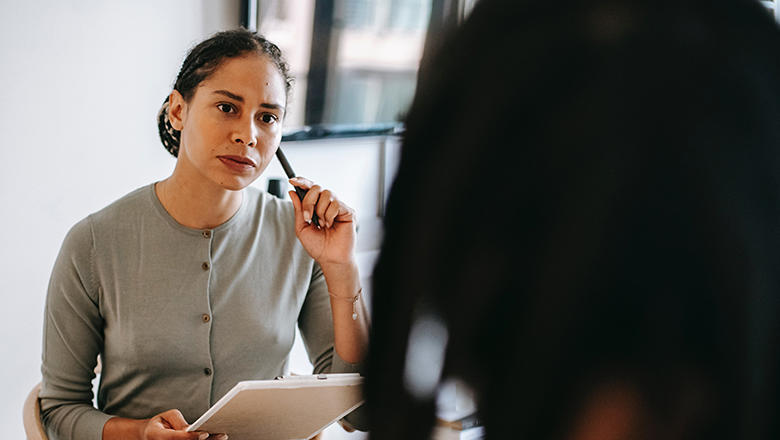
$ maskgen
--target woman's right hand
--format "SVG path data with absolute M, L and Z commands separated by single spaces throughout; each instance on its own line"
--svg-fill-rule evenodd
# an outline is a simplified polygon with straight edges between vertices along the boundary
M 224 434 L 211 434 L 200 431 L 186 432 L 188 424 L 179 410 L 172 409 L 145 420 L 136 420 L 116 417 L 111 419 L 104 425 L 103 440 L 137 438 L 143 440 L 227 440 L 228 436 Z
M 180 411 L 176 409 L 172 409 L 159 414 L 147 420 L 143 430 L 141 440 L 227 440 L 228 436 L 225 434 L 217 434 L 211 435 L 203 431 L 185 432 L 189 425 L 184 418 Z

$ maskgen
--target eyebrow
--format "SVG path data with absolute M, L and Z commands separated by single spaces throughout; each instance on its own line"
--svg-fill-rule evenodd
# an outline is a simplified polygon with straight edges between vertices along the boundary
M 212 93 L 223 95 L 242 103 L 245 102 L 243 97 L 235 94 L 226 90 L 217 90 Z M 284 110 L 284 107 L 282 105 L 273 103 L 261 103 L 260 106 L 264 108 L 275 109 L 280 110 Z

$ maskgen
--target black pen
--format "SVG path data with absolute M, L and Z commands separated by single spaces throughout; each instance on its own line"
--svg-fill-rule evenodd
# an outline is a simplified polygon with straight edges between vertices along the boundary
M 276 155 L 280 162 L 284 171 L 289 179 L 297 177 L 283 152 L 280 147 L 276 150 Z M 295 191 L 299 198 L 302 204 L 305 195 L 307 194 L 308 190 L 301 188 L 297 186 L 294 186 Z M 311 222 L 316 226 L 320 227 L 320 225 L 316 213 L 312 212 L 311 215 Z

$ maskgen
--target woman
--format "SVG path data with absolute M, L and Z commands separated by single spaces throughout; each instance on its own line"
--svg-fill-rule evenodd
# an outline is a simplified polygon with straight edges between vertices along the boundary
M 203 439 L 207 434 L 181 432 L 240 380 L 271 378 L 284 372 L 297 322 L 315 372 L 355 372 L 367 344 L 367 326 L 354 252 L 355 212 L 329 191 L 301 177 L 289 180 L 295 186 L 309 191 L 302 201 L 291 191 L 292 205 L 247 186 L 265 170 L 279 145 L 291 79 L 278 47 L 246 29 L 219 33 L 197 45 L 188 55 L 158 119 L 164 146 L 178 159 L 171 177 L 134 191 L 75 225 L 65 239 L 51 278 L 46 307 L 43 354 L 42 419 L 53 439 Z M 92 407 L 91 381 L 98 353 L 103 361 L 97 409 Z M 319 227 L 311 222 L 314 213 L 319 217 Z
M 434 422 L 438 379 L 456 378 L 473 387 L 488 439 L 780 439 L 778 376 L 780 369 L 780 122 L 780 30 L 761 4 L 749 1 L 615 0 L 480 0 L 467 20 L 423 66 L 414 102 L 407 118 L 400 166 L 387 203 L 384 243 L 374 272 L 372 334 L 366 397 L 373 439 L 426 439 Z

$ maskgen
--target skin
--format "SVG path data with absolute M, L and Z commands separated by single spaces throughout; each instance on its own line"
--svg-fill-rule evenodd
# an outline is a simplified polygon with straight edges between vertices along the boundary
M 644 421 L 643 416 L 642 399 L 638 391 L 628 383 L 615 382 L 602 385 L 595 389 L 586 401 L 583 408 L 579 413 L 568 437 L 571 440 L 630 440 L 644 437 L 641 430 Z
M 187 102 L 175 89 L 170 96 L 169 119 L 173 127 L 182 132 L 178 159 L 172 175 L 155 186 L 156 194 L 167 211 L 180 224 L 195 229 L 211 229 L 225 222 L 235 214 L 241 205 L 246 187 L 260 176 L 272 159 L 280 143 L 286 103 L 285 83 L 278 69 L 267 56 L 253 53 L 223 61 L 215 72 L 199 84 L 193 96 Z M 363 359 L 368 341 L 368 323 L 362 299 L 357 301 L 358 319 L 352 320 L 353 307 L 352 300 L 360 288 L 355 253 L 356 230 L 354 210 L 341 201 L 330 191 L 305 178 L 290 179 L 290 184 L 309 190 L 302 202 L 292 190 L 290 194 L 295 211 L 295 229 L 297 237 L 310 256 L 320 264 L 330 292 L 334 329 L 335 350 L 346 362 L 357 363 Z M 181 440 L 226 439 L 226 435 L 183 431 L 189 426 L 178 410 L 173 409 L 144 420 L 113 417 L 104 425 L 103 439 Z M 320 228 L 311 223 L 312 211 L 320 217 Z M 236 160 L 252 165 L 236 167 Z

